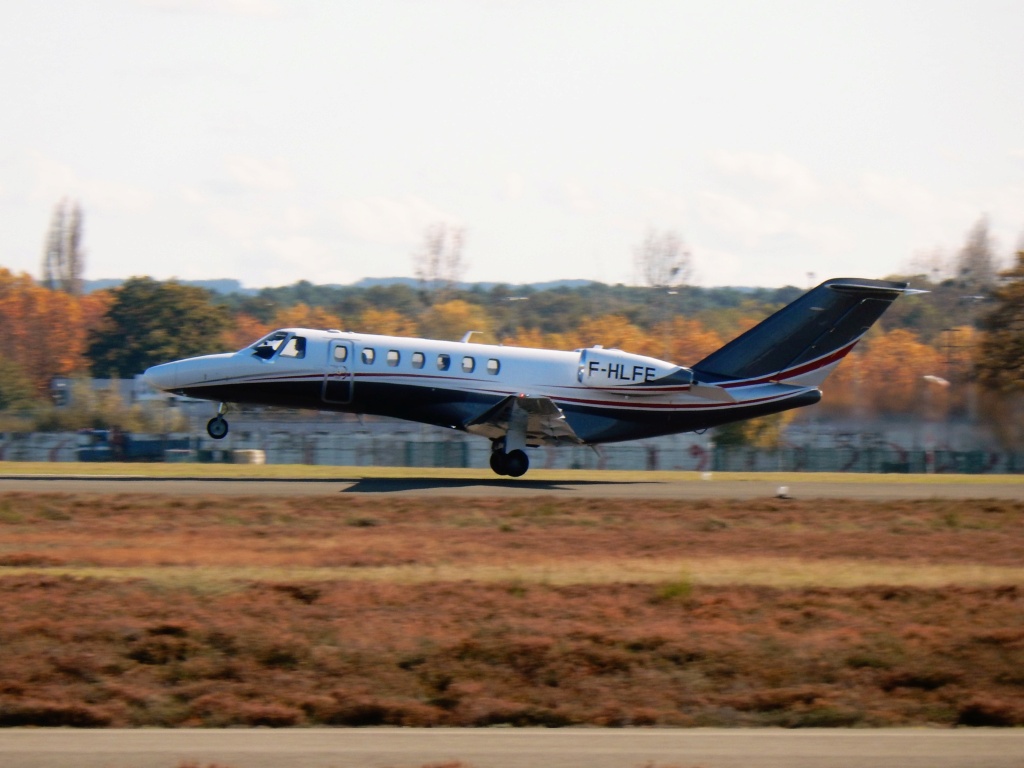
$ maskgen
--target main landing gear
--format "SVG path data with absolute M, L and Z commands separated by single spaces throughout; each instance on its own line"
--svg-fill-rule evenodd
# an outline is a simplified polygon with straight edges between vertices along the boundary
M 498 475 L 513 477 L 519 477 L 525 474 L 529 468 L 529 459 L 524 450 L 516 449 L 508 452 L 504 451 L 504 444 L 496 440 L 490 458 L 490 467 Z
M 223 414 L 227 411 L 227 405 L 223 403 L 219 406 L 218 415 L 211 419 L 207 425 L 207 431 L 210 437 L 217 440 L 221 440 L 228 434 L 229 428 L 228 423 Z

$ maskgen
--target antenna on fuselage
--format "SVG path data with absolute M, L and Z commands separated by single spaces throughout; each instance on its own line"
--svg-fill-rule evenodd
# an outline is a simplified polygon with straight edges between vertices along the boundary
M 472 331 L 467 331 L 461 340 L 461 343 L 468 343 L 470 339 L 473 334 L 481 334 L 484 332 L 478 331 L 474 331 L 470 330 Z

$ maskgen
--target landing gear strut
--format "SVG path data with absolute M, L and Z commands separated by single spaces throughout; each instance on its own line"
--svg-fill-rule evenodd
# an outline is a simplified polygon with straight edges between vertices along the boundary
M 514 477 L 519 477 L 525 474 L 529 468 L 529 459 L 524 450 L 516 449 L 508 452 L 504 451 L 504 444 L 496 441 L 490 457 L 490 467 L 498 475 Z

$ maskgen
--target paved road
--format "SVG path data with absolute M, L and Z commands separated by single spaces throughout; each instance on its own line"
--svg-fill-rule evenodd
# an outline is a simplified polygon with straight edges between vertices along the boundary
M 646 765 L 685 768 L 999 768 L 1024 767 L 1024 732 L 1020 729 L 783 730 L 543 729 L 370 729 L 198 730 L 132 730 L 0 729 L 0 764 L 8 768 L 178 768 L 181 764 L 215 765 L 233 768 L 409 768 L 455 760 L 476 768 L 635 768 Z
M 141 476 L 103 477 L 96 476 L 10 475 L 0 476 L 0 491 L 127 493 L 131 492 L 176 495 L 263 495 L 308 496 L 348 493 L 418 496 L 460 496 L 467 497 L 556 495 L 595 498 L 640 498 L 673 499 L 729 498 L 744 499 L 773 497 L 779 493 L 779 483 L 765 480 L 716 479 L 677 481 L 644 480 L 632 482 L 557 480 L 459 479 L 415 478 L 393 479 L 355 478 L 339 473 L 338 477 L 324 480 L 149 478 Z M 1024 500 L 1024 482 L 931 483 L 926 481 L 860 480 L 853 482 L 825 482 L 809 480 L 787 481 L 786 490 L 792 498 L 850 498 L 870 500 L 884 500 L 942 498 L 996 498 Z

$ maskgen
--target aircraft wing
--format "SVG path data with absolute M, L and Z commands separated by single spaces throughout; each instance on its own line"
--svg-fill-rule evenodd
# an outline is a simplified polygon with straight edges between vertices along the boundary
M 508 397 L 464 425 L 465 431 L 493 439 L 500 438 L 507 433 L 513 420 L 525 418 L 526 444 L 530 446 L 568 444 L 583 444 L 566 420 L 562 410 L 549 397 L 537 397 L 526 395 L 519 395 Z

